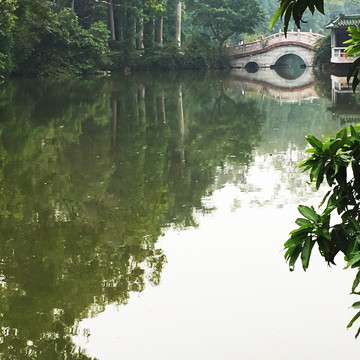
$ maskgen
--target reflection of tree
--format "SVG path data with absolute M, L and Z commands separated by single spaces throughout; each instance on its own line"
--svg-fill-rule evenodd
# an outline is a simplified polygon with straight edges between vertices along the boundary
M 105 305 L 111 302 L 126 303 L 130 291 L 143 291 L 146 277 L 154 284 L 158 283 L 165 258 L 161 250 L 155 248 L 155 242 L 162 231 L 158 219 L 166 209 L 166 199 L 163 195 L 164 183 L 157 177 L 156 168 L 145 165 L 141 158 L 146 158 L 151 164 L 153 154 L 143 147 L 145 131 L 140 127 L 138 132 L 132 131 L 137 142 L 112 148 L 110 93 L 108 88 L 97 89 L 94 83 L 92 87 L 101 93 L 97 98 L 91 91 L 88 95 L 89 103 L 78 103 L 79 99 L 67 88 L 54 88 L 61 93 L 47 91 L 39 101 L 48 100 L 51 107 L 51 95 L 58 97 L 59 101 L 67 99 L 67 104 L 51 116 L 51 109 L 41 109 L 46 113 L 47 121 L 42 121 L 38 111 L 34 110 L 39 105 L 32 99 L 28 99 L 28 118 L 13 113 L 17 109 L 11 105 L 2 107 L 1 112 L 14 115 L 7 117 L 9 121 L 2 123 L 3 143 L 2 149 L 3 179 L 1 186 L 0 251 L 2 255 L 1 270 L 3 285 L 0 291 L 2 335 L 1 350 L 5 358 L 40 358 L 45 359 L 86 358 L 82 355 L 75 355 L 70 335 L 77 320 L 103 310 Z M 149 130 L 148 138 L 154 138 Z
M 162 251 L 155 245 L 164 228 L 170 223 L 180 227 L 194 224 L 193 209 L 204 209 L 201 200 L 212 188 L 217 168 L 226 162 L 248 164 L 261 126 L 260 113 L 253 103 L 234 102 L 223 94 L 218 77 L 206 77 L 195 82 L 193 77 L 180 80 L 175 74 L 172 80 L 124 78 L 112 80 L 91 80 L 67 84 L 14 82 L 6 84 L 0 94 L 1 137 L 0 152 L 0 249 L 1 257 L 0 350 L 5 358 L 86 359 L 85 355 L 77 353 L 70 337 L 78 331 L 76 325 L 82 318 L 100 313 L 108 303 L 126 304 L 131 291 L 142 292 L 147 281 L 155 285 L 159 284 L 162 268 L 166 260 Z
M 257 141 L 262 119 L 260 111 L 256 108 L 255 103 L 234 102 L 223 93 L 221 83 L 217 78 L 205 78 L 196 89 L 191 81 L 183 87 L 184 100 L 183 100 L 186 111 L 185 130 L 180 126 L 174 129 L 174 142 L 170 144 L 170 148 L 176 150 L 171 153 L 172 159 L 169 178 L 169 193 L 170 197 L 168 217 L 176 223 L 185 226 L 190 226 L 195 224 L 192 214 L 194 208 L 206 211 L 202 204 L 202 197 L 208 195 L 216 176 L 216 168 L 227 162 L 246 164 L 251 160 L 251 152 Z M 183 138 L 181 152 L 176 142 L 178 138 Z M 185 162 L 181 161 L 184 156 Z

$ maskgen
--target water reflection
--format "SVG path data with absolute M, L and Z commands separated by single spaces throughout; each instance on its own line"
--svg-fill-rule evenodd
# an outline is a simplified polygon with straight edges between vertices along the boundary
M 210 213 L 214 207 L 203 200 L 230 181 L 244 192 L 258 192 L 249 175 L 255 169 L 271 167 L 279 184 L 269 198 L 254 196 L 251 206 L 263 206 L 270 202 L 280 207 L 288 200 L 277 194 L 285 188 L 298 199 L 304 196 L 298 177 L 292 170 L 305 146 L 304 134 L 308 132 L 318 135 L 336 126 L 326 110 L 329 102 L 315 98 L 310 101 L 280 103 L 270 98 L 263 99 L 256 91 L 239 91 L 237 87 L 248 86 L 231 75 L 212 74 L 205 76 L 191 74 L 187 76 L 136 76 L 114 79 L 102 79 L 61 83 L 55 82 L 15 81 L 4 84 L 0 91 L 1 142 L 0 147 L 0 226 L 1 324 L 0 349 L 3 359 L 88 359 L 87 355 L 79 353 L 71 338 L 79 333 L 79 320 L 100 314 L 108 304 L 126 304 L 132 292 L 142 292 L 147 284 L 159 285 L 167 254 L 156 244 L 166 228 L 184 229 L 198 224 L 198 214 Z
M 333 116 L 336 120 L 343 124 L 350 123 L 358 123 L 360 120 L 360 106 L 358 97 L 354 95 L 351 84 L 348 83 L 346 74 L 342 74 L 340 77 L 338 73 L 337 75 L 331 75 L 332 104 L 332 108 Z
M 314 76 L 311 68 L 306 68 L 296 67 L 296 69 L 285 66 L 277 66 L 273 68 L 261 68 L 255 72 L 250 72 L 242 68 L 231 69 L 231 74 L 234 81 L 236 79 L 242 82 L 255 82 L 260 84 L 269 90 L 272 88 L 282 91 L 291 91 L 295 93 L 302 88 L 312 87 L 314 80 Z M 297 74 L 299 76 L 291 75 L 291 73 Z
M 294 54 L 285 54 L 278 59 L 273 67 L 276 73 L 281 77 L 287 80 L 293 80 L 297 79 L 304 73 L 306 66 L 303 60 L 298 56 Z

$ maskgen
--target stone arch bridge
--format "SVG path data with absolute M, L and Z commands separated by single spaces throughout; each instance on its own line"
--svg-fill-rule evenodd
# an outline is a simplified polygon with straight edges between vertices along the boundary
M 229 59 L 231 67 L 236 68 L 246 68 L 251 72 L 255 72 L 260 68 L 268 68 L 278 65 L 284 65 L 283 60 L 290 55 L 294 55 L 298 57 L 304 66 L 308 67 L 311 66 L 315 54 L 313 49 L 316 42 L 323 35 L 311 32 L 292 31 L 287 33 L 287 37 L 280 29 L 280 31 L 267 37 L 263 37 L 258 41 L 250 43 L 243 43 L 238 45 L 225 48 L 225 52 Z

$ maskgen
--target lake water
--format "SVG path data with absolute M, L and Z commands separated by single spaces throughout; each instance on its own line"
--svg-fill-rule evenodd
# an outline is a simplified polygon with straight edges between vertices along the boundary
M 329 135 L 342 127 L 345 121 L 357 121 L 358 105 L 351 94 L 331 91 L 330 79 L 324 83 L 284 81 L 284 88 L 262 80 L 265 76 L 236 71 L 232 73 L 131 75 L 126 77 L 64 81 L 12 80 L 0 86 L 1 141 L 0 146 L 0 299 L 0 359 L 97 359 L 101 360 L 134 359 L 174 360 L 223 359 L 269 360 L 336 359 L 356 356 L 360 343 L 354 339 L 355 330 L 345 327 L 355 312 L 348 307 L 358 299 L 349 295 L 354 274 L 351 270 L 343 270 L 343 258 L 336 259 L 338 265 L 331 268 L 315 253 L 306 274 L 298 263 L 294 273 L 288 270 L 282 249 L 297 216 L 297 204 L 318 204 L 325 189 L 317 192 L 307 184 L 308 176 L 294 167 L 304 156 L 306 134 Z

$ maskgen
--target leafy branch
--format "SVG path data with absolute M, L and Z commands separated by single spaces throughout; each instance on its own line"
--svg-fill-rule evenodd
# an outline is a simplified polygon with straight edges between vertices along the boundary
M 290 271 L 294 270 L 296 261 L 300 258 L 304 270 L 308 269 L 313 246 L 317 245 L 320 254 L 328 264 L 335 264 L 334 258 L 338 253 L 342 253 L 347 263 L 345 268 L 355 268 L 359 269 L 352 286 L 352 293 L 360 295 L 356 290 L 360 283 L 360 148 L 360 125 L 345 128 L 336 133 L 334 137 L 326 139 L 325 143 L 311 135 L 306 137 L 311 147 L 305 152 L 312 154 L 297 165 L 310 173 L 310 180 L 318 189 L 325 180 L 331 189 L 326 194 L 318 207 L 324 209 L 319 213 L 312 207 L 301 205 L 297 208 L 302 216 L 296 220 L 298 228 L 290 232 L 290 237 L 284 245 L 285 251 L 285 259 L 289 263 Z M 349 323 L 348 328 L 360 317 L 360 310 Z M 356 302 L 352 307 L 360 309 L 360 302 Z M 334 217 L 341 221 L 334 224 Z M 360 327 L 355 336 L 360 335 Z

